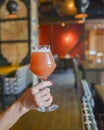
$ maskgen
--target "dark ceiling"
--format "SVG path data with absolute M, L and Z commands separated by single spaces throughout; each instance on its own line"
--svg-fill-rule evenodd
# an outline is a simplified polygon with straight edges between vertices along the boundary
M 69 0 L 44 0 L 44 2 L 39 3 L 39 5 L 40 5 L 38 9 L 39 15 L 39 19 L 41 23 L 48 22 L 57 21 L 55 22 L 59 21 L 74 20 L 75 20 L 74 15 L 68 15 L 60 16 L 57 11 L 57 6 L 55 7 L 53 3 L 55 3 L 52 1 L 56 1 L 60 2 L 61 1 L 64 5 L 64 3 Z M 88 15 L 87 19 L 103 19 L 104 17 L 104 0 L 89 0 L 89 5 L 87 9 L 87 13 Z M 2 3 L 5 3 L 3 2 L 7 0 L 0 0 L 0 5 L 2 5 Z M 76 2 L 81 0 L 75 0 Z M 43 0 L 39 0 L 39 1 L 43 1 Z M 84 1 L 86 0 L 82 0 L 80 1 Z
M 90 4 L 87 10 L 87 11 L 89 18 L 104 18 L 104 0 L 90 0 Z
M 72 16 L 69 15 L 61 16 L 58 15 L 57 10 L 53 5 L 53 2 L 51 1 L 46 1 L 48 2 L 44 2 L 40 4 L 39 9 L 39 14 L 40 22 L 52 21 L 69 20 L 75 20 L 74 15 Z M 104 0 L 89 0 L 89 4 L 90 2 L 88 9 L 87 7 L 87 11 L 86 11 L 88 15 L 87 19 L 100 19 L 104 18 Z M 62 1 L 66 1 L 64 0 L 59 0 Z

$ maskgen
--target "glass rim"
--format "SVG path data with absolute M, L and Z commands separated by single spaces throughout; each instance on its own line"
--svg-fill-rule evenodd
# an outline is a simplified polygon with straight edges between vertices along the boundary
M 45 50 L 50 50 L 50 45 L 36 45 L 32 47 L 32 51 L 44 49 Z

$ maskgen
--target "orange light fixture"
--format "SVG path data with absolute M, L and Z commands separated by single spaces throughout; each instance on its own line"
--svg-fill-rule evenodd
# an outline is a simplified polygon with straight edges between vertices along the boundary
M 76 19 L 87 18 L 88 16 L 88 14 L 84 13 L 78 13 L 80 14 L 76 14 L 75 17 Z
M 70 0 L 66 2 L 67 13 L 68 11 L 69 13 L 69 15 L 75 15 L 77 11 L 76 7 L 74 3 L 74 0 Z
M 77 22 L 79 24 L 84 24 L 85 22 L 85 18 L 81 19 L 78 19 Z
M 10 14 L 9 13 L 8 18 L 13 19 L 13 18 L 17 18 L 17 14 Z
M 56 7 L 56 12 L 57 12 L 59 16 L 69 16 L 67 15 L 74 16 L 76 14 L 77 10 L 75 5 L 74 0 L 55 0 L 56 2 L 54 6 Z

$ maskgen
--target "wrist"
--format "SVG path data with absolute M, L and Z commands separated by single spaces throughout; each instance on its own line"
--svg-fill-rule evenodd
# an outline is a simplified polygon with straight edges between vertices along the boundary
M 18 107 L 18 112 L 20 113 L 20 117 L 21 116 L 27 112 L 28 112 L 28 110 L 23 103 L 22 103 L 18 100 L 17 100 L 14 105 L 17 109 Z

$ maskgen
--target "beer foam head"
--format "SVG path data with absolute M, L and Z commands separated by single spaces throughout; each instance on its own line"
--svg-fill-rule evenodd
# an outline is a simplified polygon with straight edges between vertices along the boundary
M 37 48 L 33 49 L 33 52 L 49 52 L 50 50 L 51 49 L 44 46 L 40 47 L 35 47 Z

